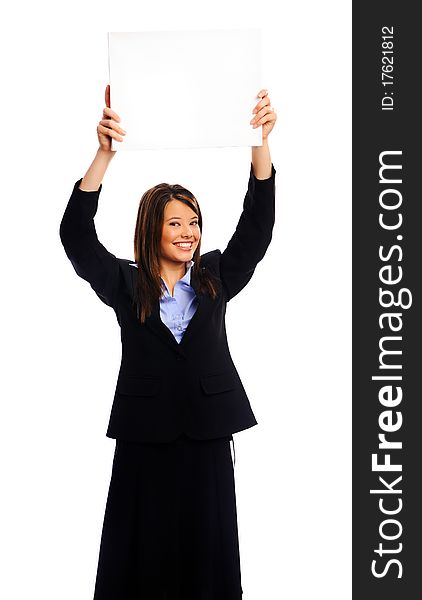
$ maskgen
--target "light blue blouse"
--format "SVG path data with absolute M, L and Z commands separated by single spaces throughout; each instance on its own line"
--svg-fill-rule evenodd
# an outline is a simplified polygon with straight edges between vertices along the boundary
M 164 294 L 160 300 L 160 316 L 162 321 L 169 329 L 174 336 L 177 342 L 180 343 L 184 333 L 192 317 L 196 311 L 198 304 L 198 300 L 195 291 L 190 285 L 191 275 L 191 269 L 195 262 L 191 260 L 186 263 L 187 270 L 184 276 L 176 282 L 174 289 L 174 296 L 171 296 L 166 284 L 161 277 Z M 137 263 L 130 263 L 133 267 L 138 267 Z
M 191 260 L 186 263 L 187 268 L 186 273 L 182 278 L 177 281 L 174 287 L 174 296 L 171 295 L 164 281 L 163 282 L 164 295 L 160 300 L 160 315 L 163 322 L 169 329 L 179 344 L 188 325 L 198 306 L 198 301 L 195 291 L 190 285 L 191 275 L 191 271 L 194 261 Z

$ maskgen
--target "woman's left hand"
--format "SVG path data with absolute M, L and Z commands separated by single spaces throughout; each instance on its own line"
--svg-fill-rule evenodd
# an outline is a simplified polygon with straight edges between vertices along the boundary
M 250 122 L 253 126 L 254 129 L 262 124 L 262 140 L 266 139 L 273 128 L 277 118 L 277 115 L 271 106 L 267 90 L 264 89 L 259 92 L 258 97 L 261 99 L 256 105 L 252 112 L 256 114 Z

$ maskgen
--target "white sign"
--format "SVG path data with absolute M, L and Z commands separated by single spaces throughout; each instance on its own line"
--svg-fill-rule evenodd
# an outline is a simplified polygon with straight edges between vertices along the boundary
M 110 93 L 111 108 L 120 116 L 122 128 L 127 132 L 122 142 L 112 140 L 112 150 L 123 150 L 240 146 L 262 146 L 262 127 L 253 128 L 250 122 L 253 116 L 252 111 L 258 101 L 257 95 L 263 87 L 261 79 L 261 31 L 257 29 L 236 29 L 232 30 L 117 32 L 108 32 Z

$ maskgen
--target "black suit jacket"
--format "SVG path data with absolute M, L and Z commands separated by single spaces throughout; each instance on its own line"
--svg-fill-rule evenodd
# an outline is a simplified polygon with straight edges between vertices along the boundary
M 159 300 L 145 323 L 141 324 L 132 305 L 137 267 L 131 260 L 118 258 L 107 250 L 97 238 L 94 222 L 102 183 L 97 191 L 83 191 L 79 189 L 81 178 L 75 184 L 60 225 L 60 237 L 66 253 L 78 275 L 87 281 L 102 301 L 114 309 L 121 330 L 122 356 L 108 428 L 106 434 L 110 438 L 148 442 L 173 441 L 182 431 L 194 439 L 210 439 L 228 435 L 248 428 L 257 424 L 246 393 L 231 357 L 226 336 L 225 319 L 226 304 L 249 282 L 258 263 L 263 257 L 271 240 L 275 216 L 275 169 L 273 165 L 270 178 L 263 180 L 256 179 L 251 165 L 248 187 L 237 227 L 224 252 L 214 250 L 201 255 L 200 266 L 210 270 L 220 281 L 220 292 L 214 302 L 208 295 L 199 293 L 197 281 L 192 272 L 191 284 L 197 293 L 199 304 L 179 344 L 165 324 L 161 321 Z

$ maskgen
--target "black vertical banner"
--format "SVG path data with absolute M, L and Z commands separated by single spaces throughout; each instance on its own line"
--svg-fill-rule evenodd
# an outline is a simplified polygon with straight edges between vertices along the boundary
M 422 596 L 422 397 L 420 381 L 422 377 L 421 327 L 422 197 L 418 179 L 422 171 L 420 102 L 421 24 L 416 14 L 418 3 L 381 1 L 366 2 L 360 1 L 353 4 L 353 599 L 413 600 Z

